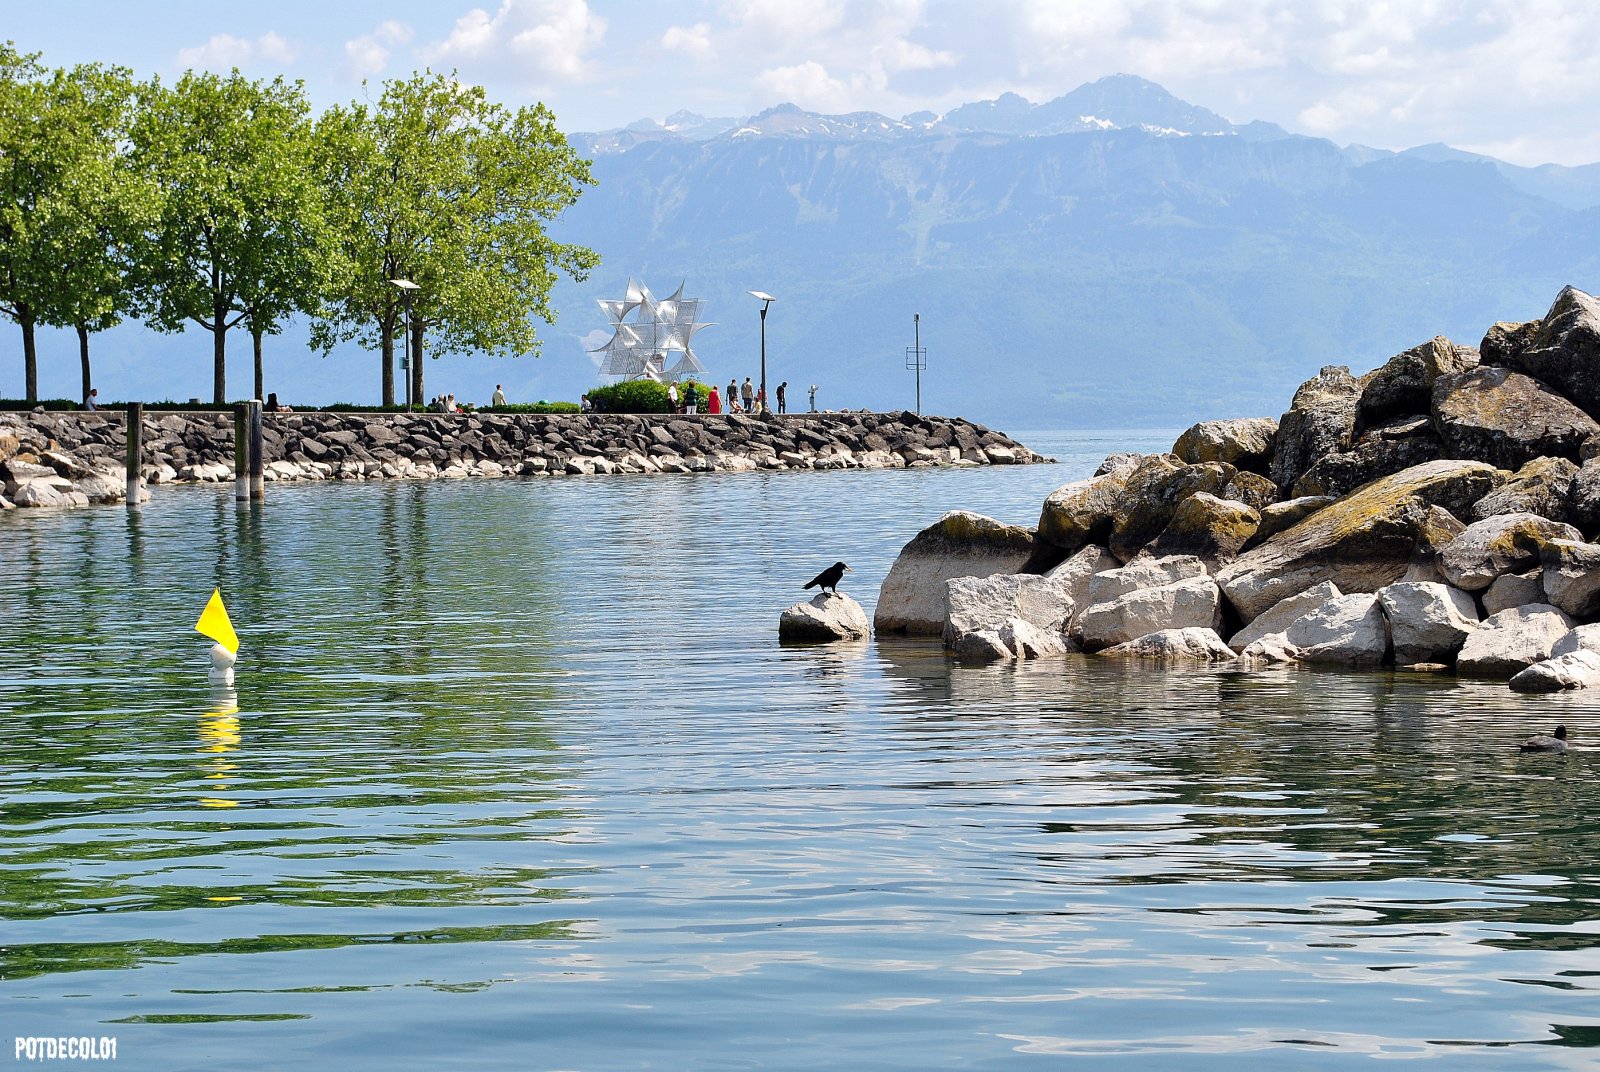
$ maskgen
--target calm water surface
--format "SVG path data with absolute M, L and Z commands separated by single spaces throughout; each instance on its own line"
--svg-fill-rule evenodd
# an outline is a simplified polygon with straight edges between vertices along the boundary
M 780 649 L 776 616 L 815 571 L 841 557 L 857 569 L 844 586 L 869 606 L 901 543 L 957 505 L 1030 524 L 1049 489 L 1086 474 L 1108 449 L 1162 449 L 1172 435 L 1022 436 L 1063 465 L 974 471 L 724 475 L 270 488 L 265 508 L 238 509 L 224 491 L 160 488 L 147 508 L 0 515 L 0 1044 L 22 1035 L 115 1035 L 118 1069 L 1340 1068 L 1379 1057 L 1431 1059 L 1433 1068 L 1600 1068 L 1600 754 L 1519 756 L 1518 736 L 1565 721 L 1579 739 L 1600 739 L 1600 708 L 1586 695 L 1516 699 L 1502 686 L 1387 674 L 1172 672 L 1080 659 L 1011 666 L 955 666 L 925 642 Z M 236 696 L 213 694 L 194 618 L 219 583 L 243 638 Z

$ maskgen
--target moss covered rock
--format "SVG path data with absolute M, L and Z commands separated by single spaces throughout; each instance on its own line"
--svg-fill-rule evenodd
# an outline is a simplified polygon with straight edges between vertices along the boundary
M 1515 470 L 1538 457 L 1560 457 L 1576 461 L 1583 441 L 1600 430 L 1600 425 L 1574 404 L 1539 381 L 1506 368 L 1482 367 L 1462 373 L 1441 377 L 1435 385 L 1432 412 L 1446 457 L 1485 461 L 1499 468 Z
M 1541 563 L 1544 550 L 1553 540 L 1579 540 L 1582 536 L 1570 526 L 1529 513 L 1518 513 L 1494 516 L 1473 523 L 1440 551 L 1437 561 L 1440 571 L 1451 585 L 1474 592 L 1486 589 L 1499 577 L 1525 571 Z

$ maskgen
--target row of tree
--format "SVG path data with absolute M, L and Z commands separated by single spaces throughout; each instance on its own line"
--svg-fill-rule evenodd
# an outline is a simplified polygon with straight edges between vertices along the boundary
M 85 397 L 90 389 L 89 336 L 134 317 L 165 333 L 196 324 L 213 334 L 214 402 L 226 400 L 225 353 L 230 330 L 242 326 L 254 342 L 256 398 L 263 394 L 262 341 L 299 313 L 311 318 L 313 344 L 325 352 L 350 339 L 381 354 L 383 404 L 395 404 L 394 347 L 407 322 L 405 292 L 390 281 L 412 281 L 411 354 L 421 357 L 425 335 L 433 351 L 509 355 L 538 352 L 534 318 L 554 320 L 548 298 L 559 271 L 581 281 L 599 261 L 593 250 L 554 242 L 545 229 L 593 182 L 588 163 L 569 146 L 543 104 L 511 110 L 488 100 L 482 89 L 430 71 L 384 84 L 378 102 L 335 106 L 314 117 L 301 83 L 189 72 L 170 86 L 101 64 L 51 70 L 9 42 L 0 46 L 0 310 L 22 329 L 26 398 L 38 397 L 35 331 L 40 324 L 77 330 Z M 423 398 L 421 361 L 410 362 L 412 397 Z

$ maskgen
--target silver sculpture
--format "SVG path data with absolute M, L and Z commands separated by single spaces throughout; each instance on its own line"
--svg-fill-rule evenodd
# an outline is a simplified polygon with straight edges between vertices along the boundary
M 702 300 L 682 298 L 684 283 L 669 297 L 658 300 L 646 286 L 635 282 L 629 277 L 624 299 L 597 299 L 613 330 L 612 338 L 590 352 L 602 355 L 600 373 L 628 379 L 648 378 L 660 382 L 703 374 L 705 369 L 693 353 L 691 343 L 696 333 L 712 324 L 699 322 Z M 674 353 L 679 357 L 669 365 Z

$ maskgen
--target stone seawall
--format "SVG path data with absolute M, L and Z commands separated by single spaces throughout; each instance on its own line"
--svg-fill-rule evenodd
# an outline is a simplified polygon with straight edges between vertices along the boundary
M 958 418 L 879 413 L 794 414 L 763 418 L 735 415 L 316 413 L 264 414 L 265 473 L 267 481 L 578 475 L 800 469 L 839 469 L 1020 464 L 1048 461 L 1003 434 Z M 0 413 L 0 508 L 10 505 L 44 506 L 119 501 L 124 478 L 125 416 L 122 411 Z M 232 480 L 234 444 L 231 412 L 147 412 L 144 417 L 142 474 L 148 484 Z

